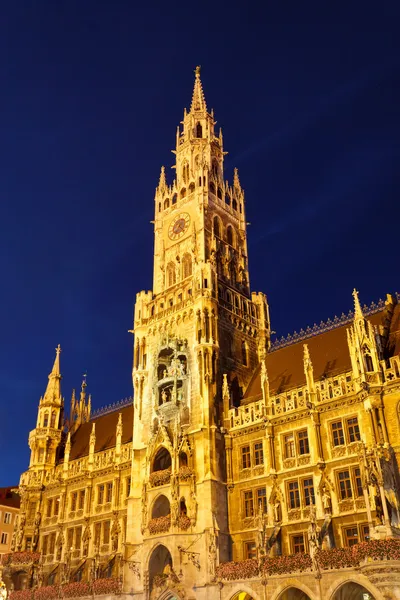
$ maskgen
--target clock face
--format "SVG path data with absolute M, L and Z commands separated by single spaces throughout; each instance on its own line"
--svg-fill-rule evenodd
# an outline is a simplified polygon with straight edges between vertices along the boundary
M 188 213 L 181 213 L 175 217 L 170 224 L 168 231 L 169 238 L 172 240 L 176 240 L 180 238 L 184 235 L 188 228 L 190 223 L 190 217 Z

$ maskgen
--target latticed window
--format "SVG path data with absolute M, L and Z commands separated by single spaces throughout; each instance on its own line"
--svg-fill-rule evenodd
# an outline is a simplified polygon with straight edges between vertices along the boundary
M 48 536 L 44 536 L 42 539 L 42 555 L 45 556 L 47 555 L 48 541 Z
M 84 508 L 85 496 L 85 490 L 80 490 L 79 495 L 79 503 L 78 505 L 80 510 L 82 510 Z
M 358 441 L 360 441 L 361 438 L 360 433 L 357 417 L 353 417 L 349 419 L 347 419 L 347 428 L 348 432 L 349 440 L 350 443 Z
M 112 482 L 108 482 L 106 488 L 106 502 L 109 503 L 112 501 L 113 484 Z
M 67 532 L 67 544 L 68 550 L 72 548 L 73 546 L 74 530 L 73 528 L 69 528 Z
M 308 478 L 303 480 L 303 486 L 304 502 L 307 507 L 311 504 L 315 504 L 315 500 L 314 489 L 313 480 L 312 478 Z
M 361 534 L 361 541 L 368 541 L 370 540 L 370 536 L 369 525 L 367 524 L 363 524 L 360 526 Z
M 104 494 L 105 488 L 104 484 L 102 484 L 98 486 L 98 504 L 103 504 L 104 502 Z
M 308 434 L 307 430 L 303 430 L 298 432 L 297 437 L 298 435 L 298 444 L 299 454 L 302 455 L 309 454 L 309 445 Z
M 95 523 L 94 530 L 94 542 L 95 546 L 98 546 L 100 544 L 101 528 L 101 523 L 97 522 L 99 523 Z
M 254 444 L 254 464 L 256 465 L 260 465 L 264 464 L 263 446 L 263 442 L 258 442 Z
M 291 433 L 284 436 L 284 452 L 285 458 L 291 458 L 295 457 L 295 442 L 294 435 L 295 434 Z
M 248 541 L 250 542 L 245 542 L 245 559 L 254 559 L 257 557 L 257 553 L 256 542 L 254 541 Z
M 243 446 L 241 449 L 241 459 L 242 469 L 250 468 L 251 464 L 251 459 L 250 446 Z
M 110 535 L 110 521 L 105 521 L 103 524 L 103 542 L 104 544 L 108 544 L 109 543 Z
M 53 500 L 54 499 L 48 499 L 47 502 L 47 510 L 46 515 L 47 517 L 51 517 L 52 512 Z
M 338 421 L 331 424 L 332 435 L 333 443 L 334 446 L 344 445 L 344 435 L 342 423 L 341 421 Z
M 363 496 L 363 488 L 361 476 L 360 468 L 358 467 L 354 469 L 354 480 L 355 486 L 354 486 L 357 497 Z
M 51 533 L 49 537 L 49 554 L 54 554 L 55 547 L 56 535 L 55 533 Z
M 300 501 L 299 486 L 298 481 L 292 481 L 288 483 L 289 503 L 290 510 L 291 509 L 300 508 Z
M 182 267 L 183 277 L 184 279 L 192 275 L 192 260 L 189 254 L 186 253 L 183 257 L 182 262 Z
M 75 533 L 75 548 L 78 550 L 80 550 L 81 546 L 82 534 L 82 527 L 77 527 Z
M 249 490 L 244 492 L 244 512 L 246 519 L 247 517 L 251 517 L 254 515 L 253 496 L 253 490 Z
M 71 495 L 71 511 L 75 512 L 77 505 L 77 492 L 73 492 Z
M 36 502 L 34 501 L 30 501 L 28 505 L 27 518 L 28 520 L 32 520 L 35 516 L 36 510 Z
M 54 500 L 54 516 L 57 516 L 59 513 L 60 502 L 60 498 L 58 497 L 57 496 Z
M 300 534 L 292 536 L 292 550 L 293 554 L 300 553 L 304 553 L 305 551 L 305 547 L 304 536 L 303 534 Z
M 349 547 L 353 546 L 359 542 L 358 529 L 357 527 L 353 527 L 349 528 L 344 529 L 344 537 L 345 545 Z
M 346 470 L 338 473 L 339 486 L 340 492 L 340 496 L 342 500 L 353 497 L 352 496 L 352 492 L 351 485 L 350 474 L 348 470 Z
M 256 496 L 257 506 L 256 508 L 258 511 L 261 504 L 263 514 L 267 514 L 267 501 L 266 488 L 264 487 L 265 488 L 260 488 L 256 490 Z
M 169 263 L 167 266 L 166 276 L 167 280 L 167 286 L 170 287 L 176 284 L 176 272 L 174 263 Z

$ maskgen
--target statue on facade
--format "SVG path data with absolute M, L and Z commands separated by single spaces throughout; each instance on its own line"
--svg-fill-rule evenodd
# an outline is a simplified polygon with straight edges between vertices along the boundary
M 275 523 L 279 523 L 281 520 L 281 504 L 277 496 L 274 502 L 274 517 Z
M 56 548 L 57 548 L 56 557 L 57 561 L 61 561 L 62 555 L 62 551 L 64 543 L 64 537 L 62 529 L 60 527 L 57 539 Z
M 39 537 L 39 531 L 41 520 L 41 513 L 38 511 L 36 514 L 34 522 L 34 529 L 32 541 L 32 546 L 35 551 L 36 548 L 38 543 Z
M 209 529 L 209 534 L 208 557 L 208 562 L 210 577 L 212 581 L 215 580 L 216 571 L 217 553 L 217 540 L 215 532 L 213 529 Z
M 25 521 L 26 519 L 25 515 L 21 515 L 19 522 L 19 528 L 18 533 L 16 539 L 16 551 L 20 551 L 22 546 L 24 531 Z
M 192 525 L 196 524 L 197 512 L 197 502 L 195 492 L 192 490 L 190 493 L 187 503 L 187 515 L 191 521 Z
M 112 529 L 111 530 L 112 549 L 113 553 L 118 551 L 119 540 L 119 536 L 121 529 L 119 524 L 118 515 L 118 511 L 115 511 L 114 513 Z
M 90 527 L 88 518 L 86 518 L 85 521 L 85 527 L 82 539 L 83 541 L 83 557 L 87 557 L 89 553 L 89 545 L 91 537 Z
M 147 524 L 147 488 L 146 483 L 143 483 L 142 489 L 141 504 L 141 513 L 142 521 L 141 528 L 142 534 L 146 528 Z
M 332 510 L 332 506 L 331 497 L 329 492 L 325 484 L 324 484 L 322 488 L 322 502 L 325 514 L 331 514 Z
M 11 544 L 10 548 L 11 552 L 14 552 L 16 548 L 16 544 L 19 521 L 18 516 L 17 515 L 15 522 L 12 537 Z

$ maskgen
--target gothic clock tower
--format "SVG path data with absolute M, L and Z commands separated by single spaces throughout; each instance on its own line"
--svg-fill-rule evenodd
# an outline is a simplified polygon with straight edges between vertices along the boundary
M 230 402 L 239 400 L 255 369 L 266 353 L 269 341 L 269 321 L 267 301 L 263 293 L 250 293 L 244 195 L 236 168 L 231 186 L 224 179 L 224 156 L 222 132 L 216 133 L 214 114 L 207 109 L 198 67 L 195 72 L 195 80 L 190 112 L 186 111 L 176 135 L 175 179 L 169 186 L 163 166 L 155 195 L 153 291 L 137 293 L 134 317 L 134 354 L 133 369 L 134 403 L 132 476 L 131 494 L 128 503 L 127 547 L 142 571 L 143 591 L 151 593 L 156 576 L 167 572 L 175 578 L 184 564 L 182 586 L 205 585 L 213 582 L 217 560 L 228 560 L 230 555 L 226 489 L 224 424 Z

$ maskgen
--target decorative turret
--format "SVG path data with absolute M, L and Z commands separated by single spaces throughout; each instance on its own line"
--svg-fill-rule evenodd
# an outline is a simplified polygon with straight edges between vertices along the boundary
M 76 400 L 75 390 L 73 390 L 72 395 L 71 402 L 70 425 L 70 431 L 72 432 L 76 431 L 81 424 L 89 421 L 91 412 L 91 395 L 88 396 L 88 400 L 86 403 L 86 389 L 87 385 L 86 378 L 86 374 L 84 374 L 82 383 L 79 401 Z
M 123 431 L 122 420 L 122 413 L 119 413 L 118 418 L 118 420 L 116 428 L 116 444 L 115 453 L 118 460 L 121 453 L 122 435 Z
M 89 467 L 93 467 L 95 449 L 96 439 L 95 427 L 95 423 L 93 423 L 91 432 L 89 440 L 89 454 L 88 459 Z
M 61 395 L 60 352 L 61 354 L 61 348 L 59 344 L 56 349 L 56 355 L 52 370 L 48 377 L 48 383 L 44 395 L 40 398 L 36 428 L 29 434 L 29 445 L 31 449 L 31 456 L 30 467 L 43 468 L 54 465 L 56 460 L 56 452 L 61 440 L 61 436 L 63 425 L 63 418 L 64 400 Z
M 353 325 L 347 331 L 347 337 L 353 371 L 356 383 L 360 386 L 367 384 L 379 383 L 381 379 L 381 372 L 377 346 L 374 329 L 370 321 L 365 318 L 363 314 L 358 295 L 358 291 L 355 288 L 353 292 L 354 304 L 354 316 Z
M 72 433 L 68 432 L 67 439 L 64 452 L 64 456 L 63 469 L 65 476 L 67 476 L 69 464 L 69 460 L 71 448 L 71 434 Z

